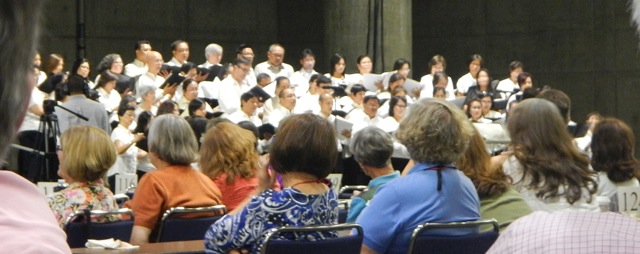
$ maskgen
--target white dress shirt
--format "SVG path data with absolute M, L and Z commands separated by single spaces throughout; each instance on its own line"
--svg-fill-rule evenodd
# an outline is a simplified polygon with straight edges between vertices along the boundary
M 293 67 L 291 65 L 284 63 L 281 64 L 281 66 L 275 66 L 271 65 L 268 61 L 265 61 L 255 66 L 255 74 L 256 76 L 262 73 L 266 73 L 267 74 L 271 77 L 272 81 L 276 79 L 278 77 L 283 76 L 289 78 L 293 75 L 294 71 Z
M 250 87 L 248 84 L 240 83 L 235 80 L 230 74 L 229 76 L 220 83 L 220 87 L 218 91 L 219 110 L 228 114 L 230 114 L 240 109 L 241 104 L 240 100 L 242 94 L 249 91 Z
M 134 59 L 134 61 L 126 65 L 124 71 L 124 75 L 131 77 L 134 77 L 148 72 L 148 68 L 146 64 L 143 62 L 136 59 Z

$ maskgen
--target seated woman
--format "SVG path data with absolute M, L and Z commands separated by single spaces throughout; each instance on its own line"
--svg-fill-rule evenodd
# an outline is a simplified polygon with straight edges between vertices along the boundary
M 155 118 L 149 130 L 148 143 L 150 160 L 157 170 L 146 173 L 138 184 L 133 199 L 124 205 L 131 208 L 135 214 L 134 225 L 131 236 L 131 243 L 137 245 L 148 242 L 152 233 L 155 233 L 156 227 L 163 213 L 171 207 L 200 207 L 217 205 L 221 204 L 221 195 L 219 190 L 207 176 L 192 168 L 190 164 L 196 160 L 198 146 L 193 132 L 186 121 L 178 116 L 166 114 Z
M 61 146 L 58 150 L 58 156 L 60 164 L 57 174 L 70 185 L 65 189 L 48 196 L 49 205 L 53 211 L 62 228 L 68 216 L 76 212 L 87 209 L 108 211 L 117 210 L 118 206 L 111 191 L 105 185 L 103 179 L 108 170 L 116 161 L 116 152 L 109 137 L 103 130 L 90 126 L 77 126 L 68 129 L 62 136 L 60 142 Z M 117 220 L 116 216 L 106 219 Z
M 488 119 L 485 119 L 482 114 L 482 102 L 478 99 L 474 99 L 470 101 L 465 105 L 466 109 L 466 113 L 469 118 L 470 121 L 474 123 L 491 123 L 492 121 Z
M 495 111 L 491 109 L 493 105 L 493 99 L 491 95 L 487 94 L 481 94 L 479 97 L 480 100 L 482 105 L 482 116 L 490 120 L 496 119 L 494 120 L 499 120 L 504 118 L 504 115 L 499 112 Z
M 482 219 L 489 219 L 493 218 L 497 220 L 500 227 L 500 232 L 502 232 L 515 220 L 532 212 L 531 208 L 523 199 L 520 193 L 515 190 L 511 184 L 511 180 L 502 170 L 499 165 L 492 165 L 490 156 L 487 150 L 487 147 L 481 135 L 475 129 L 475 134 L 471 139 L 468 149 L 456 164 L 465 175 L 470 178 L 476 189 L 480 199 L 480 214 Z
M 375 193 L 381 186 L 394 179 L 400 177 L 400 172 L 394 170 L 391 164 L 391 159 L 394 149 L 393 141 L 391 135 L 376 127 L 370 126 L 356 133 L 351 142 L 354 157 L 365 174 L 372 178 L 368 185 L 367 190 L 352 197 L 346 221 L 349 222 L 355 222 L 358 217 L 369 201 L 373 198 Z
M 513 179 L 516 190 L 520 192 L 525 200 L 534 211 L 545 211 L 549 212 L 566 211 L 600 211 L 594 195 L 597 189 L 594 172 L 589 169 L 589 161 L 586 155 L 582 154 L 575 145 L 567 130 L 566 125 L 556 106 L 550 102 L 542 99 L 532 98 L 521 101 L 512 111 L 507 122 L 507 129 L 511 139 L 512 155 L 501 157 L 506 160 L 502 165 L 504 172 Z
M 334 167 L 337 154 L 337 147 L 334 128 L 327 120 L 309 113 L 286 117 L 280 125 L 277 136 L 270 148 L 270 154 L 262 157 L 257 172 L 259 183 L 252 197 L 212 225 L 205 235 L 206 252 L 225 253 L 235 249 L 246 248 L 256 254 L 263 241 L 262 234 L 269 229 L 282 226 L 326 225 L 338 223 L 338 204 L 335 193 L 328 187 L 325 179 Z M 280 236 L 289 239 L 319 240 L 337 236 L 333 234 L 309 233 Z M 272 190 L 276 177 L 268 171 L 267 164 L 282 177 L 283 189 L 279 191 Z
M 380 100 L 387 100 L 391 98 L 391 95 L 392 91 L 398 87 L 403 87 L 405 81 L 405 77 L 402 74 L 398 73 L 392 73 L 389 79 L 389 84 L 387 88 L 384 92 L 382 92 L 377 95 Z
M 412 232 L 417 226 L 426 222 L 455 222 L 476 220 L 480 218 L 479 210 L 480 204 L 476 191 L 471 181 L 453 165 L 467 149 L 470 137 L 474 134 L 472 126 L 462 111 L 449 102 L 433 99 L 426 99 L 416 102 L 400 124 L 396 137 L 407 149 L 412 160 L 416 162 L 405 177 L 400 177 L 380 187 L 373 198 L 355 221 L 364 229 L 364 239 L 361 253 L 406 253 Z M 468 231 L 452 230 L 451 235 L 468 234 Z
M 256 142 L 256 137 L 249 131 L 242 128 L 235 124 L 226 122 L 222 122 L 213 126 L 206 132 L 200 152 L 201 157 L 200 166 L 201 172 L 210 177 L 218 188 L 221 190 L 222 198 L 222 203 L 226 206 L 229 211 L 233 210 L 252 194 L 258 185 L 258 179 L 255 172 L 258 167 L 258 155 L 255 146 Z
M 598 186 L 598 196 L 605 196 L 611 198 L 612 202 L 617 200 L 612 197 L 617 193 L 617 189 L 621 187 L 636 187 L 640 186 L 638 179 L 640 175 L 640 165 L 634 156 L 635 152 L 635 138 L 633 132 L 629 126 L 622 121 L 614 118 L 606 118 L 598 123 L 594 129 L 591 144 L 591 149 L 592 153 L 591 164 L 593 168 L 597 172 Z

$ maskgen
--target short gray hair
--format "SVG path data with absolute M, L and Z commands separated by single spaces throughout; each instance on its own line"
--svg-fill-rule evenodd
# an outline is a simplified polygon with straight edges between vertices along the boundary
M 198 149 L 198 144 L 194 133 L 187 121 L 181 117 L 171 114 L 165 114 L 155 118 L 149 130 L 148 141 L 149 151 L 154 154 L 160 159 L 172 165 L 188 165 L 196 160 Z
M 406 146 L 411 158 L 418 163 L 426 162 L 445 165 L 457 161 L 466 150 L 469 144 L 471 138 L 474 134 L 474 128 L 462 110 L 449 102 L 429 98 L 418 101 L 412 105 L 409 112 L 401 122 L 395 136 L 402 144 Z
M 143 97 L 148 93 L 153 91 L 154 93 L 157 89 L 157 87 L 153 85 L 146 85 L 145 84 L 138 86 L 136 89 L 136 95 L 139 97 Z
M 369 126 L 357 132 L 351 140 L 351 145 L 354 157 L 356 161 L 362 164 L 376 168 L 383 168 L 390 164 L 390 159 L 393 153 L 393 141 L 391 135 L 385 132 L 381 129 L 373 126 Z
M 208 58 L 211 54 L 216 53 L 222 54 L 223 52 L 223 48 L 219 45 L 215 43 L 212 43 L 205 47 L 205 58 Z

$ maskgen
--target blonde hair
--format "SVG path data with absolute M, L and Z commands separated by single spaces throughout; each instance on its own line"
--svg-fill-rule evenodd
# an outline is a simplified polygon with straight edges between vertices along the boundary
M 468 147 L 470 137 L 474 135 L 474 128 L 467 119 L 465 113 L 449 102 L 430 98 L 421 100 L 412 105 L 407 116 L 400 123 L 396 136 L 401 143 L 406 146 L 410 154 L 411 159 L 417 162 L 428 162 L 438 164 L 449 164 L 458 160 Z
M 201 171 L 212 179 L 223 173 L 228 174 L 227 182 L 231 184 L 236 176 L 244 178 L 249 178 L 255 176 L 255 169 L 258 167 L 257 162 L 258 154 L 255 148 L 256 138 L 254 134 L 232 123 L 222 122 L 213 126 L 206 132 L 203 143 L 200 150 L 201 158 L 200 165 Z
M 65 131 L 61 138 L 61 143 L 65 159 L 61 164 L 66 170 L 67 175 L 76 181 L 83 182 L 88 182 L 95 181 L 103 177 L 115 162 L 117 157 L 115 147 L 104 130 L 91 126 L 76 126 Z

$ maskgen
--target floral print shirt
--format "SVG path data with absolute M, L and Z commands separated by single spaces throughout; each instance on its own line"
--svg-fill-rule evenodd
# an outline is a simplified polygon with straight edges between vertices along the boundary
M 64 227 L 67 217 L 77 211 L 81 211 L 87 209 L 91 206 L 90 210 L 116 211 L 119 208 L 114 198 L 113 194 L 104 184 L 103 180 L 100 179 L 94 182 L 75 182 L 70 184 L 66 189 L 53 193 L 48 196 L 48 203 L 61 227 Z M 97 220 L 98 222 L 111 221 L 115 221 L 119 219 L 118 215 L 105 218 L 96 218 L 91 220 Z
M 338 203 L 335 194 L 332 189 L 322 194 L 312 195 L 306 195 L 293 188 L 286 188 L 281 191 L 265 190 L 255 197 L 244 207 L 242 211 L 234 215 L 227 215 L 217 221 L 210 227 L 205 236 L 206 253 L 226 253 L 232 249 L 249 248 L 251 253 L 258 253 L 263 240 L 263 233 L 269 229 L 282 226 L 327 225 L 336 224 L 338 220 Z M 311 241 L 337 237 L 337 233 L 284 234 L 273 239 L 303 239 Z

